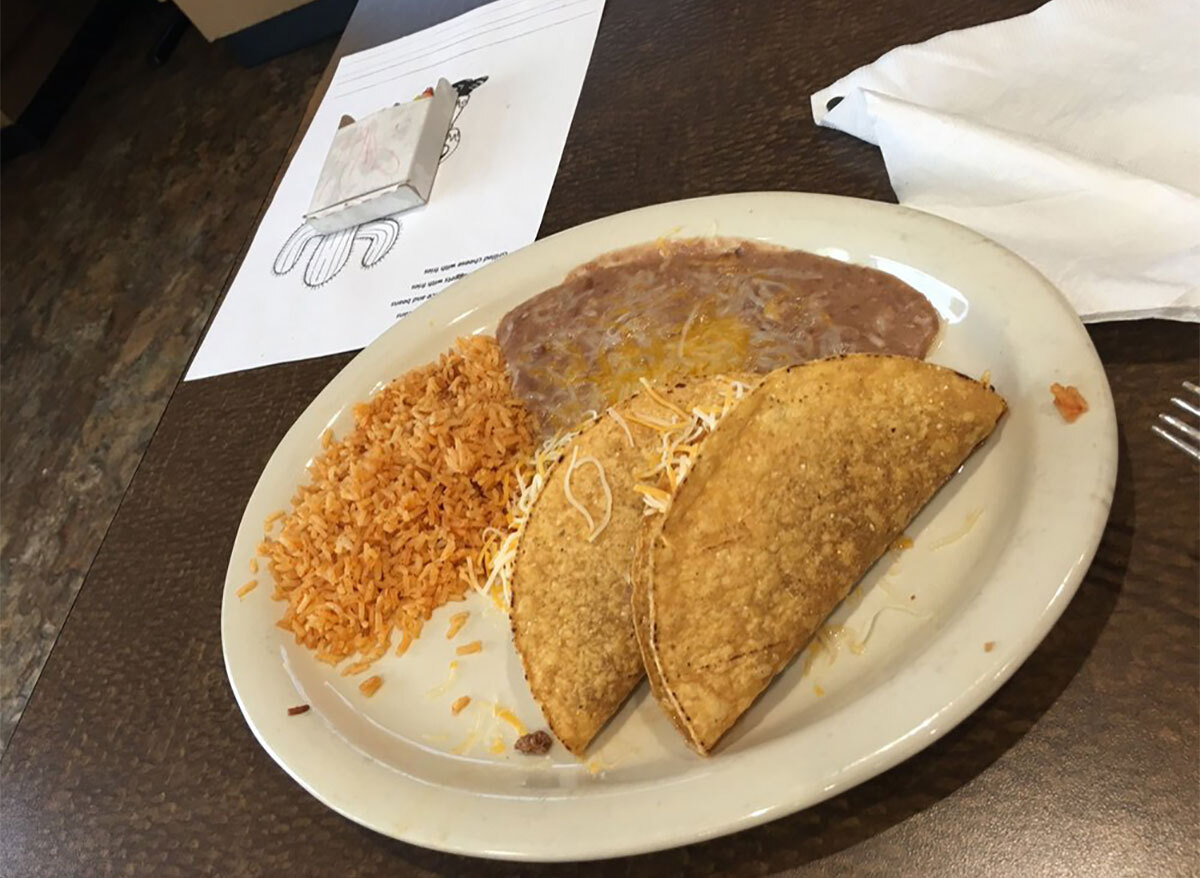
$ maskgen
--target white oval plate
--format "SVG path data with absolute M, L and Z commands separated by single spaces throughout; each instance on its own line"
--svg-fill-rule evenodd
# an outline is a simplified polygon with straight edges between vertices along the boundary
M 760 193 L 710 197 L 648 207 L 593 222 L 546 238 L 464 278 L 385 332 L 329 383 L 290 429 L 269 461 L 243 514 L 226 577 L 221 629 L 228 676 L 247 722 L 270 755 L 313 796 L 354 821 L 408 843 L 496 859 L 565 860 L 610 857 L 677 846 L 740 830 L 810 806 L 882 772 L 936 740 L 989 697 L 1036 647 L 1070 601 L 1097 547 L 1111 502 L 1116 466 L 1116 430 L 1111 395 L 1101 363 L 1072 308 L 1048 282 L 1019 258 L 969 230 L 919 212 L 881 203 L 821 195 Z M 356 690 L 360 677 L 341 677 L 273 626 L 283 607 L 270 599 L 270 581 L 238 600 L 267 515 L 287 505 L 327 425 L 340 435 L 352 424 L 351 407 L 398 374 L 436 358 L 460 335 L 493 331 L 501 316 L 519 302 L 559 282 L 570 269 L 607 251 L 663 237 L 744 236 L 891 271 L 929 297 L 947 324 L 930 359 L 976 377 L 986 370 L 1011 407 L 1000 428 L 910 527 L 914 548 L 882 560 L 832 618 L 852 630 L 833 662 L 826 654 L 804 654 L 781 675 L 708 760 L 689 752 L 642 685 L 580 763 L 558 746 L 547 757 L 525 757 L 511 751 L 516 730 L 494 717 L 493 704 L 509 708 L 532 729 L 545 725 L 525 685 L 504 616 L 481 599 L 469 597 L 470 622 L 454 642 L 444 638 L 448 616 L 465 605 L 442 607 L 404 658 L 387 657 L 373 668 L 386 682 L 371 700 Z M 1069 426 L 1055 413 L 1048 387 L 1054 381 L 1078 386 L 1092 410 Z M 455 682 L 431 694 L 447 677 L 455 646 L 479 638 L 484 652 L 463 658 Z M 448 705 L 462 693 L 475 700 L 454 718 Z M 287 707 L 311 703 L 312 712 L 289 718 Z M 860 655 L 847 647 L 871 633 Z M 498 737 L 505 752 L 489 752 Z

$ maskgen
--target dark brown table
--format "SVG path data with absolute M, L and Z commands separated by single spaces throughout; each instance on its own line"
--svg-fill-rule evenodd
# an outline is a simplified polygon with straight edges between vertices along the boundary
M 1112 514 L 1095 562 L 1061 621 L 1010 682 L 967 721 L 919 756 L 841 796 L 775 823 L 689 848 L 583 866 L 582 874 L 1125 875 L 1196 874 L 1200 860 L 1200 639 L 1198 621 L 1198 479 L 1196 466 L 1150 433 L 1149 424 L 1181 382 L 1200 373 L 1200 339 L 1194 326 L 1148 321 L 1092 326 L 1091 335 L 1109 372 L 1121 427 L 1120 468 Z M 376 835 L 339 817 L 302 791 L 258 746 L 239 714 L 224 675 L 218 621 L 224 570 L 243 505 L 272 449 L 308 401 L 350 358 L 342 355 L 178 385 L 0 766 L 0 869 L 5 875 L 146 874 L 565 874 L 565 867 L 498 864 L 429 852 Z M 875 149 L 810 122 L 808 94 L 896 45 L 1032 9 L 1038 0 L 967 4 L 944 0 L 816 0 L 805 4 L 610 0 L 541 232 L 547 234 L 607 214 L 655 202 L 725 191 L 795 189 L 892 200 L 881 159 Z M 362 0 L 334 57 L 408 33 L 476 4 L 459 0 L 396 3 Z

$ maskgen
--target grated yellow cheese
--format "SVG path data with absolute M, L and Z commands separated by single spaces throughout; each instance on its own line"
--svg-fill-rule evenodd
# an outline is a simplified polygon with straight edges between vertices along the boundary
M 678 346 L 677 355 L 678 359 L 683 360 L 685 345 L 689 331 L 700 309 L 703 302 L 698 302 L 692 309 L 682 327 Z
M 427 697 L 434 698 L 445 694 L 453 685 L 456 678 L 457 666 L 457 662 L 451 661 L 449 667 L 449 675 L 445 681 L 427 692 Z
M 642 495 L 646 507 L 645 515 L 664 514 L 669 510 L 671 501 L 693 466 L 699 445 L 744 396 L 751 388 L 742 382 L 729 381 L 719 410 L 694 407 L 690 413 L 682 411 L 660 395 L 643 379 L 643 383 L 648 395 L 683 418 L 682 422 L 656 427 L 661 434 L 658 460 L 651 458 L 651 468 L 637 475 L 644 480 L 660 473 L 662 480 L 659 487 L 643 484 L 635 485 L 635 491 Z M 639 414 L 639 418 L 649 418 Z
M 577 458 L 578 448 L 574 448 L 570 462 L 564 475 L 563 483 L 564 493 L 568 501 L 584 518 L 588 527 L 587 541 L 592 543 L 608 525 L 611 519 L 613 499 L 604 468 L 595 457 L 589 456 Z M 595 523 L 587 509 L 575 496 L 571 487 L 571 479 L 577 468 L 588 464 L 594 465 L 598 473 L 605 503 L 604 513 L 599 524 Z
M 687 413 L 664 397 L 656 391 L 648 380 L 644 376 L 639 378 L 639 382 L 642 386 L 649 397 L 657 402 L 665 408 L 687 421 L 689 417 Z
M 488 573 L 483 584 L 473 583 L 477 591 L 492 598 L 500 609 L 507 611 L 512 602 L 511 581 L 519 541 L 534 505 L 543 490 L 548 469 L 561 459 L 567 447 L 587 424 L 587 421 L 576 430 L 547 439 L 536 453 L 532 462 L 532 474 L 527 482 L 521 466 L 516 469 L 518 492 L 510 503 L 507 515 L 507 530 L 503 533 L 496 531 L 485 535 L 485 542 L 480 554 L 480 565 Z M 468 569 L 474 574 L 470 564 Z
M 632 433 L 625 419 L 613 408 L 609 407 L 606 412 L 618 425 L 623 431 L 631 448 L 635 447 L 635 442 L 633 438 Z
M 525 735 L 527 730 L 525 726 L 515 714 L 511 711 L 496 704 L 493 708 L 493 713 L 494 717 L 508 724 L 514 728 L 518 735 Z
M 679 422 L 667 421 L 645 413 L 637 412 L 631 412 L 627 415 L 627 419 L 632 422 L 656 431 L 662 433 L 669 433 L 686 425 Z

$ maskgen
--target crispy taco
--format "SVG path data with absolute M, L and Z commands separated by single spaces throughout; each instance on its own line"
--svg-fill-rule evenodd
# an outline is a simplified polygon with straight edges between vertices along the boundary
M 688 452 L 687 477 L 663 486 L 669 496 L 645 520 L 632 570 L 635 631 L 655 697 L 693 748 L 706 755 L 773 679 L 808 642 L 822 622 L 921 509 L 995 427 L 1007 405 L 989 386 L 942 367 L 903 357 L 852 355 L 774 371 Z
M 760 380 L 749 376 L 700 378 L 659 391 L 647 385 L 641 393 L 607 410 L 566 445 L 559 461 L 548 472 L 520 536 L 510 579 L 512 631 L 528 684 L 552 731 L 569 751 L 579 756 L 629 695 L 643 675 L 641 655 L 632 624 L 630 566 L 647 507 L 636 486 L 653 480 L 671 455 L 671 443 L 683 426 L 705 421 L 712 425 Z

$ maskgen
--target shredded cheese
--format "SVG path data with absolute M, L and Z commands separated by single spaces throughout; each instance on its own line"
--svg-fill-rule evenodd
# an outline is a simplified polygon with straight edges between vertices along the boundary
M 483 727 L 484 715 L 481 711 L 475 711 L 476 715 L 472 728 L 460 743 L 450 751 L 456 755 L 462 755 L 468 752 L 477 743 L 484 733 Z
M 983 511 L 981 508 L 977 508 L 967 515 L 961 528 L 930 546 L 930 551 L 936 551 L 951 545 L 965 537 L 971 530 L 980 517 Z
M 613 501 L 611 489 L 607 481 L 604 469 L 595 458 L 590 457 L 580 461 L 580 464 L 590 462 L 596 465 L 605 501 L 605 510 L 600 522 L 595 531 L 588 536 L 588 541 L 593 542 L 607 527 L 611 520 L 612 515 Z
M 930 614 L 915 610 L 901 603 L 886 603 L 873 613 L 866 626 L 863 636 L 858 640 L 853 629 L 846 625 L 836 624 L 824 625 L 818 629 L 806 651 L 801 676 L 808 676 L 818 657 L 823 653 L 828 654 L 828 662 L 831 666 L 836 660 L 841 642 L 845 640 L 850 653 L 857 655 L 864 654 L 867 644 L 873 634 L 879 615 L 888 610 L 895 610 L 920 619 L 930 619 Z M 883 589 L 886 594 L 892 594 Z
M 824 647 L 820 640 L 813 639 L 805 649 L 804 658 L 801 676 L 806 677 L 810 674 L 817 659 L 824 650 Z
M 673 413 L 684 419 L 685 421 L 689 419 L 689 415 L 683 410 L 674 404 L 657 392 L 645 377 L 640 377 L 639 382 L 645 390 L 648 396 Z
M 664 420 L 642 412 L 630 412 L 627 417 L 629 421 L 644 426 L 661 433 L 674 431 L 686 425 L 685 423 Z
M 578 448 L 574 448 L 572 457 L 566 469 L 563 480 L 564 494 L 569 504 L 582 515 L 586 522 L 589 534 L 595 530 L 595 523 L 585 506 L 575 497 L 571 488 L 570 479 L 578 462 L 577 458 Z
M 859 640 L 854 629 L 849 626 L 836 624 L 830 626 L 830 632 L 835 641 L 846 640 L 849 651 L 853 654 L 860 655 L 864 652 L 864 640 Z
M 563 481 L 564 493 L 568 501 L 584 518 L 588 526 L 587 542 L 593 542 L 611 522 L 613 499 L 603 466 L 595 457 L 589 456 L 578 458 L 578 448 L 573 450 L 571 461 L 567 467 Z M 575 496 L 571 487 L 571 479 L 577 468 L 591 463 L 597 469 L 605 504 L 601 522 L 597 525 L 586 508 Z
M 493 716 L 498 719 L 508 724 L 514 728 L 519 736 L 526 734 L 527 730 L 525 726 L 515 714 L 511 711 L 498 705 L 493 705 Z
M 480 585 L 474 570 L 474 559 L 468 556 L 464 575 L 460 571 L 460 577 L 465 579 L 468 584 L 476 591 L 480 591 Z
M 817 654 L 823 651 L 829 656 L 828 664 L 831 665 L 836 661 L 843 639 L 852 654 L 861 655 L 865 647 L 865 640 L 859 642 L 853 629 L 848 626 L 834 623 L 821 626 L 814 636 L 814 654 L 806 661 L 804 669 L 805 675 L 810 670 Z
M 586 422 L 578 429 L 546 440 L 536 454 L 531 464 L 531 474 L 527 482 L 523 468 L 517 467 L 518 492 L 511 502 L 508 512 L 508 527 L 506 533 L 491 529 L 485 532 L 485 543 L 480 555 L 480 562 L 487 575 L 482 585 L 472 582 L 480 593 L 489 596 L 506 612 L 512 605 L 511 583 L 519 542 L 532 510 L 544 487 L 548 469 L 562 458 L 566 448 L 579 434 Z
M 631 448 L 635 447 L 635 442 L 627 422 L 613 407 L 609 407 L 606 412 L 620 427 L 623 431 Z
M 864 634 L 858 644 L 856 650 L 852 645 L 852 651 L 861 655 L 875 628 L 876 622 L 881 614 L 887 610 L 894 610 L 921 619 L 929 619 L 929 614 L 914 610 L 902 604 L 886 604 L 880 607 L 872 616 L 868 623 Z
M 450 664 L 450 670 L 448 678 L 441 684 L 431 689 L 427 692 L 427 696 L 431 698 L 435 698 L 445 694 L 453 685 L 456 678 L 457 666 L 457 662 L 452 661 Z
M 600 775 L 613 766 L 613 764 L 604 762 L 598 757 L 593 757 L 583 765 L 588 774 L 595 777 Z
M 696 317 L 702 302 L 698 302 L 692 309 L 683 325 L 677 351 L 678 358 L 682 360 L 684 356 L 684 347 L 687 336 L 692 324 Z
M 666 514 L 672 496 L 665 490 L 645 484 L 635 484 L 634 491 L 641 495 L 647 507 L 646 514 L 662 513 Z
M 525 727 L 513 712 L 492 701 L 472 698 L 462 709 L 474 714 L 474 721 L 471 729 L 458 745 L 452 748 L 450 752 L 460 756 L 472 750 L 485 739 L 490 741 L 486 749 L 493 755 L 503 754 L 506 749 L 503 731 L 500 726 L 505 724 L 515 729 L 518 736 L 525 733 Z M 465 700 L 468 696 L 463 696 L 459 701 Z
M 692 411 L 693 416 L 702 424 L 705 429 L 711 432 L 717 426 L 718 416 L 710 412 L 707 412 L 697 406 Z
M 642 495 L 645 506 L 644 515 L 666 514 L 676 492 L 690 473 L 699 445 L 718 425 L 751 388 L 741 381 L 729 381 L 719 410 L 714 408 L 694 407 L 689 414 L 656 393 L 645 379 L 640 379 L 650 397 L 681 417 L 682 421 L 671 424 L 660 422 L 656 425 L 648 422 L 657 420 L 640 413 L 630 417 L 655 428 L 661 433 L 658 460 L 651 459 L 651 468 L 638 474 L 638 479 L 649 479 L 660 474 L 665 483 L 657 487 L 643 483 L 635 486 L 635 491 Z

